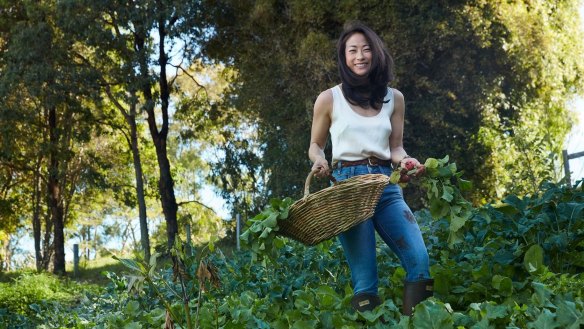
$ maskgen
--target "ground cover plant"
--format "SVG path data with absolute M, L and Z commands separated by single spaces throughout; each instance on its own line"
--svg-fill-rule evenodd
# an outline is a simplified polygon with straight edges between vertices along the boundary
M 428 180 L 429 192 L 437 195 L 445 202 L 434 200 L 434 207 L 415 213 L 430 251 L 432 275 L 435 279 L 435 296 L 417 306 L 412 317 L 402 316 L 399 311 L 405 274 L 389 247 L 378 244 L 380 295 L 385 302 L 371 313 L 359 314 L 350 311 L 350 277 L 339 243 L 332 239 L 311 248 L 277 235 L 278 220 L 286 220 L 290 199 L 274 200 L 250 221 L 242 238 L 244 246 L 241 251 L 226 255 L 212 243 L 193 252 L 178 241 L 169 255 L 154 255 L 149 263 L 131 259 L 119 259 L 127 270 L 106 273 L 109 282 L 104 291 L 74 292 L 74 302 L 41 296 L 29 304 L 23 301 L 17 309 L 0 303 L 0 328 L 373 328 L 580 328 L 584 323 L 584 195 L 581 181 L 573 188 L 549 183 L 543 184 L 537 194 L 526 196 L 510 195 L 500 203 L 474 208 L 455 200 L 462 182 L 456 180 L 458 173 L 445 158 L 437 163 L 435 184 Z M 3 299 L 17 291 L 1 289 Z M 426 171 L 432 176 L 432 165 L 426 164 Z M 382 316 L 388 323 L 381 325 Z

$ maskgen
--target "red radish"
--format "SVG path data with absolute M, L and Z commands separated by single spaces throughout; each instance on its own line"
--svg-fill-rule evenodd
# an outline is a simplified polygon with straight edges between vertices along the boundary
M 415 164 L 414 161 L 410 160 L 409 160 L 405 162 L 405 169 L 409 170 L 408 171 L 413 169 L 415 168 Z

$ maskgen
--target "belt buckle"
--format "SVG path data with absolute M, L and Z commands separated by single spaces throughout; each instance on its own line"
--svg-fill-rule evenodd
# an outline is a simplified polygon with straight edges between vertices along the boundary
M 376 166 L 376 164 L 377 166 L 376 161 L 372 161 L 374 162 L 370 161 L 374 158 L 369 157 L 367 160 L 369 165 L 372 166 Z

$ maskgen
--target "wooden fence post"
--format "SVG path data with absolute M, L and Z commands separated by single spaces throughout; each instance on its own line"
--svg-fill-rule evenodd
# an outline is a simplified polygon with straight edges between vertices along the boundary
M 74 277 L 78 277 L 79 273 L 79 244 L 75 244 L 73 245 L 74 267 Z
M 571 176 L 569 162 L 570 159 L 576 159 L 574 158 L 584 157 L 584 151 L 570 154 L 568 154 L 567 150 L 564 149 L 562 152 L 563 161 L 564 167 L 564 171 L 566 183 L 568 187 L 571 187 Z

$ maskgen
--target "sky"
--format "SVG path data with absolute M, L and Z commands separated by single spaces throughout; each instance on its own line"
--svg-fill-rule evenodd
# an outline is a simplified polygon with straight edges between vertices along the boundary
M 580 96 L 574 101 L 569 103 L 572 111 L 576 113 L 579 122 L 573 127 L 571 132 L 568 136 L 566 140 L 565 148 L 569 154 L 584 152 L 584 97 Z M 579 179 L 584 179 L 584 157 L 569 160 L 572 183 Z
M 566 140 L 565 148 L 569 154 L 584 152 L 584 95 L 581 95 L 568 104 L 572 111 L 577 115 L 578 123 L 573 128 Z M 584 178 L 584 157 L 569 160 L 572 182 Z M 581 16 L 582 29 L 584 29 L 584 3 L 582 3 L 579 10 L 580 18 Z

